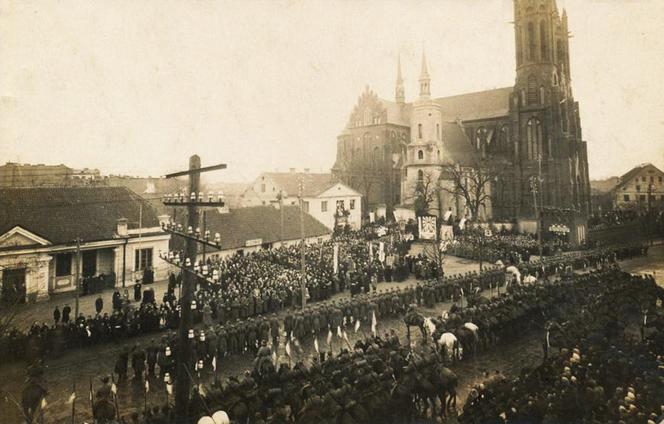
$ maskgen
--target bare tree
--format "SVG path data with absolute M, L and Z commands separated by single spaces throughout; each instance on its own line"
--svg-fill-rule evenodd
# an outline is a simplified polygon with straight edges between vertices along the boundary
M 437 206 L 434 208 L 432 204 L 439 201 L 439 197 L 440 185 L 438 179 L 430 172 L 424 172 L 421 179 L 412 184 L 411 189 L 412 194 L 411 199 L 414 199 L 414 208 L 417 216 L 427 214 L 433 209 L 437 208 Z
M 451 166 L 446 169 L 446 178 L 452 183 L 451 186 L 442 186 L 443 190 L 453 195 L 463 198 L 472 215 L 474 221 L 476 219 L 481 208 L 487 206 L 487 202 L 491 200 L 492 196 L 491 191 L 491 184 L 495 182 L 499 173 L 499 168 L 490 162 L 484 161 L 479 161 L 471 166 Z

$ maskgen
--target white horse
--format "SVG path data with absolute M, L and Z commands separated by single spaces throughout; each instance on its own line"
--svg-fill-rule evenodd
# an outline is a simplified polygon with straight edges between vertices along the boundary
M 456 337 L 453 333 L 449 332 L 444 332 L 437 341 L 437 343 L 443 350 L 443 354 L 449 359 L 461 359 L 461 350 L 459 346 L 458 341 Z

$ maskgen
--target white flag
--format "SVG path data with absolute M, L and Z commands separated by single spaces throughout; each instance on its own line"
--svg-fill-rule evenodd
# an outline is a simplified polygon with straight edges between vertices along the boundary
M 76 394 L 74 391 L 70 396 L 67 402 L 68 404 L 72 404 L 76 398 Z
M 342 334 L 340 326 L 338 326 L 337 329 L 337 333 L 338 337 L 340 337 L 341 339 L 342 335 Z
M 277 355 L 276 348 L 275 350 L 272 354 L 272 357 L 273 363 L 275 366 L 276 368 L 278 358 Z
M 216 360 L 216 356 L 217 355 L 213 356 L 212 365 L 214 371 L 216 371 L 217 362 Z
M 464 292 L 463 288 L 460 288 L 461 296 L 464 296 Z
M 384 242 L 380 242 L 379 245 L 379 254 L 378 252 L 379 259 L 381 263 L 384 263 L 385 259 L 385 255 Z
M 145 383 L 145 391 L 146 393 L 149 392 L 149 382 L 146 378 Z
M 546 340 L 547 348 L 550 348 L 550 338 L 549 340 L 550 333 L 548 330 L 546 333 Z
M 328 331 L 327 341 L 328 347 L 331 343 L 331 342 L 333 335 L 331 330 Z
M 348 342 L 349 341 L 347 335 L 347 334 L 344 330 L 343 334 L 343 338 Z
M 371 261 L 373 257 L 373 243 L 369 242 L 368 245 L 369 243 L 369 260 Z
M 358 318 L 355 323 L 355 325 L 354 330 L 356 334 L 360 327 L 360 321 Z
M 314 347 L 317 353 L 321 353 L 319 351 L 319 347 L 317 338 L 315 338 L 314 341 Z
M 286 344 L 285 348 L 286 354 L 290 357 L 291 357 L 291 353 L 290 342 L 289 340 Z
M 375 313 L 375 311 L 372 312 L 372 317 L 371 330 L 374 335 L 374 337 L 377 333 L 377 321 Z
M 334 245 L 333 256 L 333 269 L 334 274 L 337 274 L 338 272 L 338 261 L 339 249 L 339 245 L 337 244 Z
M 167 383 L 166 386 L 166 388 L 168 395 L 172 395 L 173 393 L 173 385 L 171 383 Z
M 112 383 L 111 387 L 111 391 L 113 394 L 117 394 L 117 385 L 116 387 L 115 383 Z

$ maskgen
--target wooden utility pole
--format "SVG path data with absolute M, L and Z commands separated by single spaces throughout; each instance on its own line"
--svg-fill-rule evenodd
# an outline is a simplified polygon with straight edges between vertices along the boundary
M 538 231 L 538 240 L 539 260 L 542 261 L 542 216 L 541 209 L 543 204 L 542 187 L 542 156 L 540 152 L 537 159 L 538 161 L 538 189 L 540 196 L 539 208 L 537 209 Z M 537 203 L 535 203 L 535 207 L 538 207 Z
M 75 309 L 74 322 L 78 318 L 79 314 L 79 307 L 80 285 L 80 272 L 81 252 L 80 247 L 81 239 L 77 237 L 76 242 L 76 260 L 75 267 L 76 265 L 75 274 L 75 284 L 76 290 L 75 305 Z
M 178 355 L 175 392 L 176 422 L 184 422 L 188 420 L 187 416 L 191 383 L 188 374 L 188 368 L 192 363 L 192 349 L 188 337 L 188 331 L 192 328 L 193 318 L 191 306 L 196 284 L 196 276 L 189 272 L 184 272 L 182 276 L 182 295 L 180 300 L 181 308 L 180 322 L 178 332 Z M 198 246 L 194 239 L 186 238 L 185 257 L 190 259 L 192 264 L 196 262 Z M 187 207 L 187 226 L 194 228 L 198 225 L 198 209 L 192 201 Z M 189 193 L 199 193 L 200 173 L 194 172 L 189 175 Z M 199 170 L 201 166 L 199 155 L 192 155 L 189 161 L 189 171 Z
M 306 306 L 306 287 L 305 264 L 305 241 L 304 218 L 304 200 L 303 195 L 304 185 L 302 177 L 299 184 L 300 213 L 300 220 L 301 242 L 301 285 L 302 307 L 303 311 Z

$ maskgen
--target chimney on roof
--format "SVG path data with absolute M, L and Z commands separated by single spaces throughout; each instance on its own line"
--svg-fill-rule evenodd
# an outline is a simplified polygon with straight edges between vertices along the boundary
M 290 173 L 294 173 L 296 172 L 296 168 L 289 168 Z
M 117 227 L 116 232 L 118 236 L 122 237 L 126 237 L 128 234 L 128 219 L 125 218 L 121 218 L 117 220 Z

